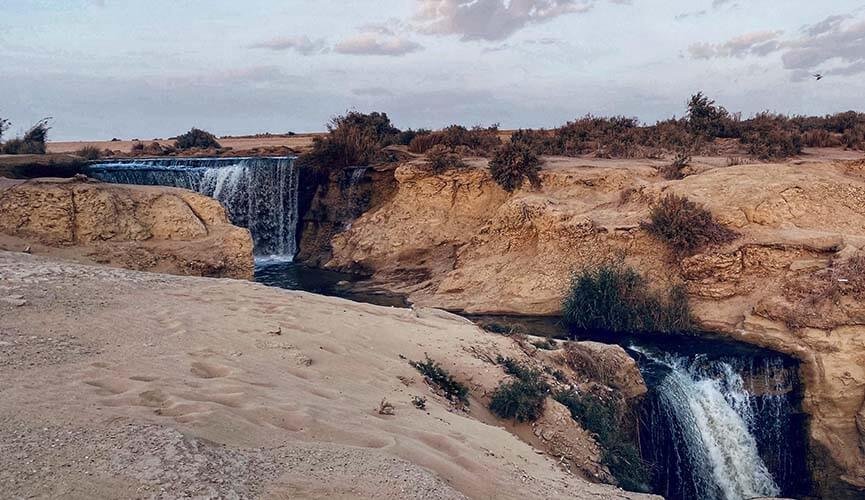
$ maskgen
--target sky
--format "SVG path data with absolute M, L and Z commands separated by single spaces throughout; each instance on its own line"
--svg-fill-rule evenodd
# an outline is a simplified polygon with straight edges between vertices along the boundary
M 634 116 L 647 123 L 684 113 L 688 96 L 701 90 L 732 111 L 748 115 L 765 110 L 794 114 L 824 114 L 854 109 L 865 111 L 865 1 L 839 0 L 440 0 L 0 0 L 0 116 L 13 121 L 9 135 L 19 134 L 42 117 L 52 117 L 51 140 L 144 139 L 173 136 L 195 126 L 222 135 L 321 131 L 332 116 L 349 111 L 385 111 L 399 128 L 438 128 L 454 123 L 522 128 L 554 127 L 586 114 Z

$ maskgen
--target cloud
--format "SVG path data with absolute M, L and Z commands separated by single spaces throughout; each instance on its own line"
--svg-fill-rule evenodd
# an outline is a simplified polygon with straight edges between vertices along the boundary
M 337 44 L 334 49 L 338 53 L 354 55 L 367 55 L 400 56 L 424 49 L 421 45 L 412 41 L 398 36 L 386 35 L 381 35 L 374 33 L 364 33 L 345 39 Z
M 265 41 L 250 45 L 249 48 L 263 49 L 267 49 L 275 51 L 280 51 L 293 50 L 302 55 L 308 56 L 327 52 L 329 49 L 324 39 L 313 39 L 304 35 L 305 36 L 281 37 L 273 38 Z
M 803 27 L 798 38 L 782 39 L 782 32 L 767 31 L 745 34 L 720 44 L 700 43 L 692 44 L 688 50 L 692 58 L 697 59 L 755 56 L 761 57 L 780 52 L 783 68 L 792 71 L 793 80 L 801 79 L 811 72 L 819 70 L 828 75 L 833 74 L 847 76 L 865 72 L 865 20 L 855 20 L 851 15 L 833 15 L 815 23 Z
M 540 23 L 568 14 L 588 12 L 599 0 L 418 0 L 419 6 L 415 19 L 419 24 L 415 28 L 422 33 L 436 35 L 458 35 L 463 41 L 474 40 L 500 41 L 505 39 L 526 26 Z M 614 3 L 631 3 L 623 0 L 613 0 Z
M 391 90 L 383 87 L 365 87 L 361 88 L 352 89 L 352 93 L 357 96 L 378 97 L 387 97 L 395 95 Z
M 783 32 L 773 31 L 761 31 L 744 34 L 731 39 L 724 43 L 720 44 L 699 43 L 693 44 L 688 49 L 692 57 L 696 59 L 707 59 L 723 57 L 736 57 L 741 58 L 750 55 L 763 56 L 775 51 L 780 47 L 779 37 Z

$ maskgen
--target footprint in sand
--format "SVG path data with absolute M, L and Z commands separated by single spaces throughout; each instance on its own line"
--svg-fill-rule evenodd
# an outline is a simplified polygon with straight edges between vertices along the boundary
M 100 395 L 117 395 L 125 393 L 131 389 L 131 384 L 123 380 L 119 379 L 105 378 L 107 379 L 85 380 L 84 383 L 97 388 Z
M 230 368 L 224 366 L 198 361 L 200 362 L 193 362 L 191 366 L 191 372 L 194 376 L 205 379 L 220 378 L 228 376 L 231 372 Z

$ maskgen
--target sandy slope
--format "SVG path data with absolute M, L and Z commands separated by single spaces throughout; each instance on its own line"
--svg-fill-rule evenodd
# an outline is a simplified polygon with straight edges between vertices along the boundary
M 403 357 L 418 360 L 425 352 L 449 366 L 472 367 L 479 375 L 500 369 L 471 353 L 492 348 L 507 349 L 508 339 L 484 332 L 462 319 L 439 311 L 384 308 L 238 281 L 168 276 L 77 264 L 0 251 L 0 490 L 10 497 L 118 498 L 195 496 L 292 498 L 301 497 L 472 498 L 627 498 L 636 496 L 608 486 L 591 484 L 564 472 L 556 463 L 498 426 L 482 423 L 483 403 L 472 400 L 472 415 L 456 412 L 430 390 Z M 395 416 L 380 415 L 376 408 L 384 397 L 395 406 Z M 409 400 L 413 394 L 428 397 L 427 411 L 417 410 Z

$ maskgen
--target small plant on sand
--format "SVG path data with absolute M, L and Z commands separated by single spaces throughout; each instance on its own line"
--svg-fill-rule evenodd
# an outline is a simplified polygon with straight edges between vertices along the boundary
M 424 410 L 426 409 L 427 399 L 422 396 L 413 395 L 411 398 L 412 403 L 417 409 Z
M 500 418 L 511 419 L 521 422 L 529 422 L 537 420 L 543 413 L 546 396 L 550 392 L 550 388 L 540 372 L 523 366 L 511 358 L 498 357 L 498 361 L 506 373 L 514 377 L 513 380 L 502 382 L 493 392 L 490 404 L 490 410 Z
M 586 268 L 572 279 L 570 289 L 563 302 L 563 319 L 573 334 L 590 331 L 613 333 L 653 333 L 688 332 L 693 327 L 687 295 L 682 287 L 674 286 L 664 294 L 651 290 L 643 277 L 633 269 L 619 262 L 602 265 L 596 268 Z
M 460 155 L 450 147 L 442 145 L 436 145 L 430 149 L 426 154 L 426 163 L 430 171 L 434 174 L 438 175 L 450 169 L 459 169 L 466 168 L 467 164 L 463 161 Z
M 98 160 L 101 156 L 102 152 L 100 151 L 98 147 L 92 146 L 85 146 L 78 150 L 75 154 L 80 157 L 86 160 L 91 161 Z
M 381 415 L 386 415 L 390 416 L 395 414 L 395 407 L 389 402 L 383 398 L 380 403 L 377 411 Z
M 708 210 L 684 197 L 673 194 L 668 194 L 652 207 L 650 214 L 650 220 L 641 224 L 642 228 L 665 243 L 675 256 L 680 258 L 691 255 L 709 246 L 729 243 L 738 237 L 737 233 L 717 222 Z
M 559 391 L 554 395 L 554 399 L 569 409 L 572 418 L 588 431 L 593 433 L 602 450 L 602 461 L 624 489 L 634 491 L 648 491 L 649 473 L 648 467 L 641 458 L 637 446 L 621 431 L 622 427 L 618 413 L 611 405 L 606 404 L 599 398 L 590 394 L 578 395 L 571 391 Z
M 219 149 L 221 146 L 214 135 L 206 131 L 195 128 L 193 128 L 188 132 L 181 135 L 176 138 L 175 147 L 180 150 L 185 150 L 194 148 L 205 149 Z
M 541 166 L 541 162 L 537 155 L 528 147 L 520 144 L 508 143 L 497 149 L 489 163 L 489 170 L 495 182 L 508 192 L 512 192 L 521 187 L 526 179 L 530 182 L 534 188 L 539 188 L 541 183 L 539 173 Z
M 425 361 L 410 361 L 409 364 L 420 372 L 425 378 L 427 382 L 435 387 L 448 399 L 455 403 L 460 403 L 464 405 L 468 405 L 468 388 L 464 385 L 457 381 L 438 363 L 426 356 Z

